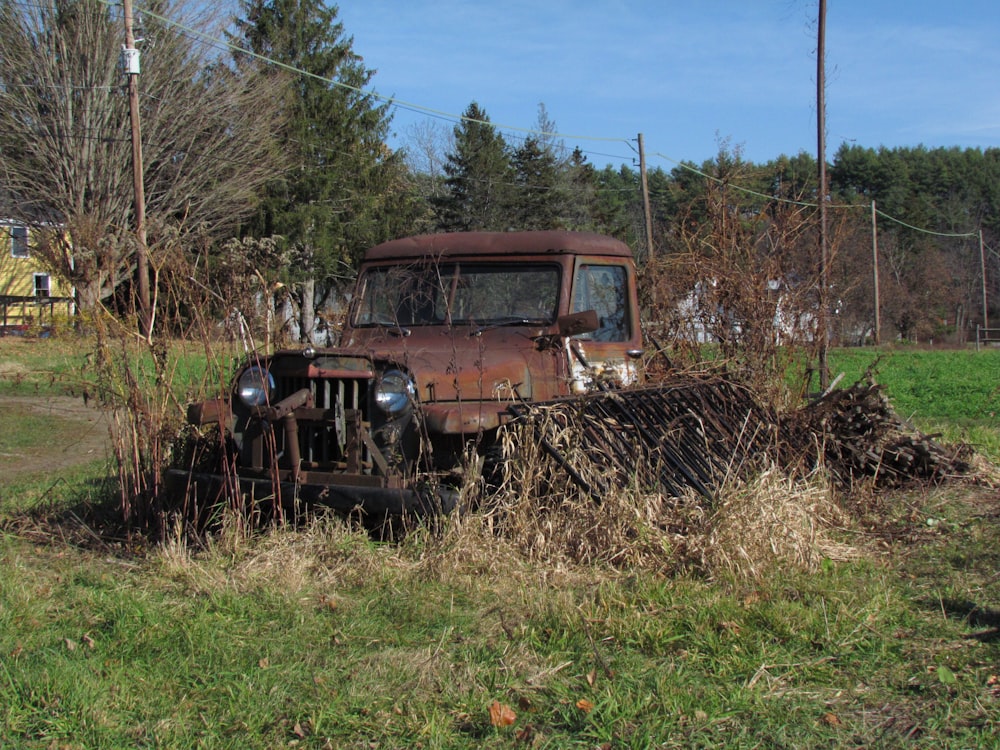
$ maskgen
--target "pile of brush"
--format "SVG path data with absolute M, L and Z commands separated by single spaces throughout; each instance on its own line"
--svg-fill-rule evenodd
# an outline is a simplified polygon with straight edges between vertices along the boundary
M 894 487 L 916 481 L 939 481 L 967 473 L 970 469 L 968 447 L 946 447 L 935 441 L 935 436 L 923 434 L 897 416 L 880 386 L 870 380 L 863 380 L 847 388 L 833 390 L 812 402 L 801 412 L 802 426 L 814 436 L 826 467 L 841 484 L 848 485 L 859 478 L 870 478 L 877 486 Z
M 597 500 L 636 483 L 659 487 L 664 492 L 677 498 L 690 489 L 705 497 L 713 495 L 715 486 L 733 473 L 743 473 L 756 458 L 772 451 L 778 441 L 778 420 L 747 388 L 725 377 L 707 374 L 679 376 L 644 388 L 609 391 L 544 403 L 522 404 L 511 407 L 520 424 L 531 427 L 515 444 L 506 458 L 515 459 L 519 446 L 537 442 L 552 462 L 568 475 L 579 488 Z
M 777 465 L 796 477 L 823 466 L 842 487 L 864 478 L 877 487 L 896 487 L 914 482 L 938 482 L 970 472 L 970 448 L 943 446 L 896 415 L 881 387 L 869 379 L 826 393 L 801 409 L 779 417 L 755 399 L 748 389 L 725 378 L 708 375 L 701 377 L 690 376 L 643 388 L 594 394 L 580 398 L 513 407 L 520 430 L 517 440 L 507 443 L 506 460 L 515 460 L 526 445 L 540 446 L 549 463 L 548 470 L 535 475 L 534 484 L 554 470 L 596 501 L 630 486 L 654 487 L 668 496 L 679 497 L 691 490 L 708 499 L 715 497 L 717 488 L 732 476 L 748 477 L 762 466 Z
M 842 559 L 855 554 L 830 531 L 848 524 L 835 487 L 853 487 L 858 480 L 881 488 L 956 477 L 971 471 L 969 449 L 944 447 L 898 418 L 879 386 L 867 381 L 829 393 L 798 410 L 780 415 L 762 405 L 749 389 L 721 376 L 675 378 L 658 385 L 513 408 L 516 417 L 501 431 L 503 481 L 483 503 L 480 517 L 491 535 L 508 540 L 531 558 L 668 570 L 695 566 L 713 576 L 760 577 L 775 567 L 791 565 L 812 570 L 825 558 Z
M 744 389 L 716 378 L 664 387 L 653 387 L 553 403 L 526 405 L 502 431 L 502 482 L 480 503 L 480 512 L 464 524 L 480 523 L 492 538 L 502 538 L 530 560 L 657 570 L 668 574 L 687 569 L 736 578 L 755 578 L 791 566 L 815 571 L 824 559 L 845 559 L 855 552 L 836 541 L 826 529 L 844 526 L 844 516 L 818 473 L 788 473 L 776 462 L 778 421 Z

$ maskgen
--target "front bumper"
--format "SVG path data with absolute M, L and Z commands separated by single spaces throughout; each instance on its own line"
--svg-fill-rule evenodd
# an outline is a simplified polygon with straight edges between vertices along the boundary
M 305 483 L 244 476 L 226 477 L 219 474 L 192 472 L 174 468 L 167 472 L 168 487 L 172 495 L 181 497 L 194 496 L 200 504 L 215 505 L 222 502 L 238 488 L 239 495 L 254 501 L 276 501 L 281 507 L 292 509 L 296 504 L 314 507 L 326 507 L 343 512 L 359 512 L 371 516 L 396 515 L 426 515 L 447 514 L 456 508 L 459 492 L 449 487 L 428 485 L 414 488 Z

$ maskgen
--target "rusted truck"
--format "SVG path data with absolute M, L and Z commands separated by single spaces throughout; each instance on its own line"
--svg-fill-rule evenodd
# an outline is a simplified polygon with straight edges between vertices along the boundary
M 641 380 L 642 345 L 633 255 L 625 243 L 597 234 L 557 231 L 529 232 L 436 234 L 394 240 L 372 248 L 365 253 L 338 346 L 329 348 L 308 347 L 252 356 L 238 369 L 228 396 L 189 406 L 188 421 L 195 425 L 218 424 L 232 453 L 217 471 L 175 470 L 173 478 L 201 497 L 236 491 L 288 503 L 294 500 L 378 515 L 451 510 L 466 467 L 489 456 L 512 405 L 551 400 L 597 389 L 633 385 Z

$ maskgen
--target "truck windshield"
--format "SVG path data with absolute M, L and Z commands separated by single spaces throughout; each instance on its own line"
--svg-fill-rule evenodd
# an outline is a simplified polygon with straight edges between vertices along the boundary
M 380 326 L 462 325 L 551 324 L 556 320 L 561 269 L 556 264 L 523 264 L 453 263 L 438 265 L 391 266 L 369 268 L 362 276 L 353 324 L 357 327 Z

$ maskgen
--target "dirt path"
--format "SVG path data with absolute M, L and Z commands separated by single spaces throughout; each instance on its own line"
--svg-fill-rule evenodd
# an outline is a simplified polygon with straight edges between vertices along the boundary
M 0 395 L 0 419 L 7 429 L 24 421 L 34 425 L 32 434 L 20 437 L 9 436 L 0 443 L 0 485 L 24 474 L 55 471 L 109 457 L 109 444 L 108 417 L 98 409 L 87 405 L 80 397 L 57 396 L 28 397 Z

